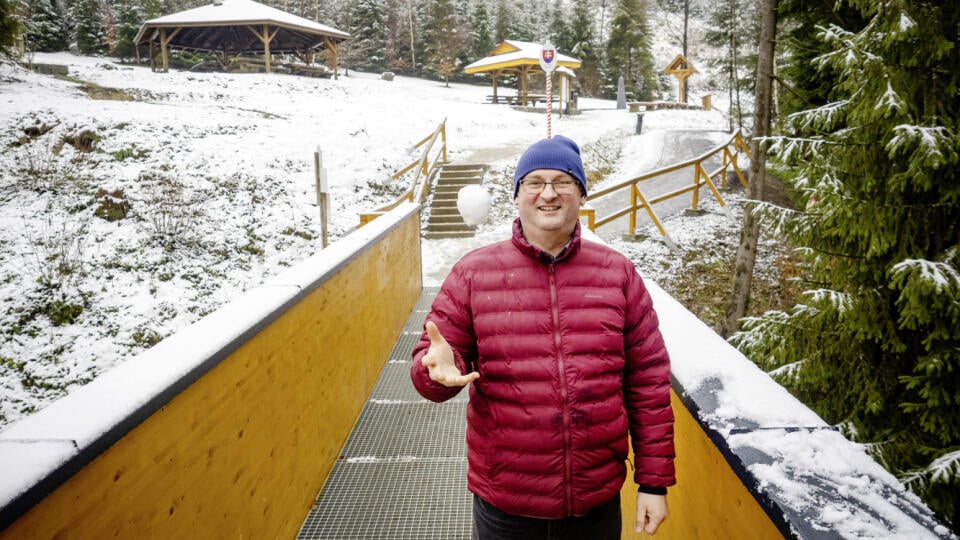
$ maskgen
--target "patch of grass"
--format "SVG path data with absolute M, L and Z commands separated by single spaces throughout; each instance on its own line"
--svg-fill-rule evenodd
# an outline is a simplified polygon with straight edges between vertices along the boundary
M 117 162 L 122 162 L 128 159 L 143 159 L 149 156 L 149 151 L 144 149 L 139 148 L 135 145 L 111 152 L 109 153 Z
M 260 247 L 252 240 L 248 243 L 238 248 L 240 252 L 259 257 L 264 255 L 264 250 Z
M 190 272 L 181 274 L 180 278 L 195 285 L 200 284 L 203 280 L 203 276 L 196 273 Z
M 21 376 L 20 381 L 23 387 L 27 389 L 46 391 L 58 391 L 63 392 L 68 388 L 69 384 L 61 381 L 55 382 L 47 378 L 41 377 L 31 373 L 27 372 Z
M 79 88 L 87 94 L 91 98 L 97 100 L 131 101 L 135 101 L 135 96 L 131 95 L 128 91 L 121 89 L 100 86 L 92 83 L 83 83 Z
M 59 300 L 55 300 L 41 306 L 38 311 L 46 316 L 54 326 L 62 326 L 72 324 L 84 312 L 84 306 L 80 304 L 66 302 Z
M 11 358 L 0 356 L 0 368 L 20 373 L 24 372 L 27 364 L 25 361 L 17 361 Z
M 288 227 L 281 232 L 282 235 L 291 236 L 296 236 L 305 240 L 309 241 L 317 238 L 312 234 L 308 232 L 302 231 L 297 230 L 292 227 Z
M 60 80 L 82 85 L 92 84 L 86 81 L 70 75 L 65 75 L 55 74 L 55 78 Z
M 90 199 L 68 207 L 66 209 L 69 214 L 77 214 L 84 211 L 92 206 L 96 203 L 96 199 Z
M 123 189 L 115 189 L 110 192 L 100 187 L 96 194 L 96 198 L 99 202 L 94 215 L 109 222 L 114 222 L 126 218 L 131 209 L 131 204 L 125 194 Z
M 134 344 L 137 346 L 145 348 L 149 348 L 160 342 L 163 338 L 163 336 L 154 330 L 147 327 L 141 327 L 133 332 L 132 337 Z

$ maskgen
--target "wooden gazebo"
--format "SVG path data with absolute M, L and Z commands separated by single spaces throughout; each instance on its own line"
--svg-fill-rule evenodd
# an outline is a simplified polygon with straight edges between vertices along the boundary
M 497 94 L 497 78 L 506 74 L 516 74 L 518 79 L 517 100 L 520 104 L 527 103 L 530 98 L 528 87 L 528 77 L 531 73 L 542 72 L 540 65 L 541 44 L 514 40 L 504 40 L 486 57 L 470 64 L 463 69 L 466 74 L 485 73 L 490 73 L 492 77 L 493 93 L 493 100 L 496 104 L 499 100 Z M 577 59 L 557 52 L 557 72 L 567 81 L 573 75 L 571 70 L 581 67 L 581 61 Z M 569 96 L 561 95 L 561 101 L 569 100 Z M 562 85 L 568 89 L 569 84 Z
M 263 54 L 265 72 L 271 72 L 271 54 L 295 54 L 307 65 L 311 64 L 316 53 L 324 49 L 332 52 L 334 76 L 337 76 L 337 46 L 350 37 L 349 33 L 249 0 L 214 0 L 211 4 L 146 21 L 135 38 L 136 45 L 149 43 L 152 62 L 159 52 L 162 71 L 169 71 L 168 49 L 194 50 L 213 53 L 224 67 L 230 63 L 231 58 L 246 53 Z

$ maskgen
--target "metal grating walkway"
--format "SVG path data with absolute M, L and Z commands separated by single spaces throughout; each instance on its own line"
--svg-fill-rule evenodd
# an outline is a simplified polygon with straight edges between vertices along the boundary
M 469 394 L 463 392 L 452 400 L 441 404 L 432 403 L 419 396 L 409 380 L 412 350 L 420 336 L 425 317 L 440 287 L 430 287 L 424 289 L 381 373 L 379 378 L 321 492 L 298 533 L 297 539 L 435 539 L 439 540 L 466 539 L 470 537 L 472 497 L 466 489 L 465 409 Z

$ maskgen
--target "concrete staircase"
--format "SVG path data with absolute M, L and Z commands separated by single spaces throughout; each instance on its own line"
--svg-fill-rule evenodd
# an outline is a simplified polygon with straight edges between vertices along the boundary
M 457 197 L 460 190 L 465 186 L 472 184 L 480 184 L 488 167 L 486 164 L 446 164 L 440 170 L 434 187 L 430 213 L 423 235 L 426 239 L 465 238 L 472 237 L 475 232 L 475 227 L 467 225 L 462 219 L 457 208 Z

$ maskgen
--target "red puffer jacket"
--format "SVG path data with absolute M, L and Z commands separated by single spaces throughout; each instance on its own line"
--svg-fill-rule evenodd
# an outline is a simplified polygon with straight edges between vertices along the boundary
M 477 371 L 481 377 L 471 385 L 467 414 L 468 488 L 493 506 L 515 515 L 552 519 L 584 514 L 611 499 L 620 489 L 625 478 L 628 428 L 634 442 L 636 483 L 648 487 L 664 487 L 674 484 L 673 414 L 670 405 L 669 360 L 648 292 L 631 261 L 606 246 L 580 240 L 579 225 L 567 250 L 554 261 L 526 241 L 516 220 L 512 239 L 473 251 L 456 264 L 445 281 L 428 315 L 454 350 L 461 372 Z M 413 352 L 412 382 L 423 397 L 439 403 L 456 395 L 461 388 L 448 388 L 431 381 L 420 360 L 430 346 L 425 332 Z

